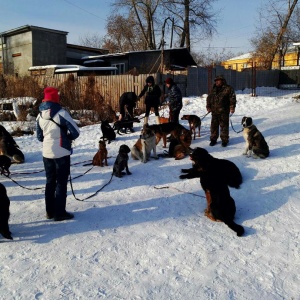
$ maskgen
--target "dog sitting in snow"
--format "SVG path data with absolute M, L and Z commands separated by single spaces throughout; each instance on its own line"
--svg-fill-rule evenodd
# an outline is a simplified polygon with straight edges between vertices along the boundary
M 99 148 L 97 152 L 94 156 L 92 161 L 92 165 L 97 166 L 103 167 L 104 165 L 107 166 L 108 166 L 107 160 L 107 156 L 108 152 L 106 146 L 105 141 L 101 141 L 100 139 L 99 144 Z
M 149 160 L 151 153 L 152 150 L 153 152 L 154 158 L 158 158 L 157 154 L 156 153 L 156 136 L 153 130 L 150 129 L 148 124 L 144 124 L 140 137 L 132 148 L 131 150 L 131 154 L 132 158 L 136 160 L 140 160 L 141 162 L 145 163 Z
M 130 153 L 130 148 L 126 145 L 124 144 L 120 146 L 118 155 L 113 166 L 113 175 L 120 178 L 123 176 L 121 175 L 125 175 L 125 172 L 122 171 L 126 170 L 126 175 L 131 175 L 131 173 L 129 170 L 128 166 L 128 162 L 129 158 L 128 153 Z
M 207 202 L 207 207 L 205 211 L 205 216 L 214 221 L 222 221 L 231 229 L 236 232 L 237 236 L 242 236 L 244 232 L 244 228 L 233 221 L 236 210 L 235 202 L 230 193 L 228 186 L 238 188 L 242 182 L 242 176 L 237 166 L 232 162 L 228 160 L 215 158 L 202 148 L 195 148 L 190 155 L 190 159 L 192 160 L 193 167 L 189 169 L 181 169 L 183 175 L 180 175 L 180 179 L 200 178 L 200 183 L 203 190 L 204 190 Z
M 10 212 L 9 208 L 10 206 L 10 201 L 7 195 L 7 193 L 6 189 L 4 185 L 0 183 L 0 233 L 4 238 L 9 239 L 13 239 L 10 232 L 9 227 L 8 220 L 9 222 Z
M 252 119 L 253 118 L 244 116 L 242 119 L 241 123 L 243 128 L 243 136 L 246 142 L 246 146 L 243 155 L 247 155 L 248 157 L 252 156 L 254 158 L 265 158 L 269 156 L 269 149 L 268 145 L 265 140 L 264 137 L 254 124 Z
M 108 120 L 105 120 L 101 122 L 101 129 L 103 136 L 99 139 L 103 139 L 103 141 L 108 141 L 108 143 L 109 145 L 111 141 L 116 139 L 116 134 L 114 130 L 109 123 Z

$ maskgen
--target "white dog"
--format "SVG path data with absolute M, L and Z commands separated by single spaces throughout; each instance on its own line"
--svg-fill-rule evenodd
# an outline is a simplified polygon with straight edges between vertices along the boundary
M 158 159 L 158 157 L 156 153 L 156 136 L 154 132 L 150 129 L 148 128 L 146 123 L 143 128 L 142 133 L 140 137 L 132 148 L 131 151 L 131 155 L 133 159 L 137 160 L 141 160 L 141 162 L 145 163 L 149 160 L 151 152 L 152 150 L 153 152 L 154 158 Z

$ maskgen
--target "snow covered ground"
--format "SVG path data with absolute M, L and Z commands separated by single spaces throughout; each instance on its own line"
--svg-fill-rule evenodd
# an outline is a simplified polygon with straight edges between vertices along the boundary
M 13 242 L 1 238 L 0 265 L 0 299 L 123 299 L 192 300 L 196 299 L 231 300 L 300 300 L 300 255 L 299 246 L 300 212 L 300 150 L 300 104 L 292 98 L 298 91 L 286 91 L 276 97 L 276 89 L 259 89 L 255 98 L 250 96 L 250 91 L 237 92 L 238 103 L 235 114 L 231 117 L 230 142 L 227 148 L 220 147 L 220 142 L 214 147 L 209 146 L 210 114 L 202 120 L 201 137 L 192 142 L 191 147 L 203 147 L 216 157 L 232 160 L 240 169 L 245 180 L 240 189 L 230 189 L 237 206 L 236 222 L 244 226 L 246 235 L 238 237 L 223 223 L 213 222 L 204 216 L 206 201 L 198 179 L 179 180 L 180 168 L 190 168 L 192 162 L 187 158 L 177 161 L 172 158 L 153 159 L 146 164 L 129 159 L 129 168 L 133 175 L 111 179 L 112 167 L 120 145 L 125 143 L 132 148 L 139 135 L 142 123 L 134 125 L 135 133 L 120 136 L 107 147 L 110 156 L 108 167 L 92 167 L 83 165 L 90 162 L 97 150 L 97 144 L 101 135 L 100 124 L 81 128 L 81 134 L 75 144 L 71 170 L 74 193 L 78 199 L 84 199 L 106 185 L 102 190 L 90 199 L 79 201 L 74 198 L 69 184 L 68 191 L 67 210 L 76 214 L 72 221 L 56 222 L 45 219 L 44 194 L 45 176 L 42 163 L 41 146 L 34 135 L 15 138 L 27 158 L 24 164 L 11 166 L 11 178 L 19 184 L 2 175 L 1 182 L 6 186 L 11 202 L 10 228 L 14 238 Z M 270 157 L 264 160 L 249 158 L 242 155 L 245 143 L 241 133 L 234 132 L 242 129 L 240 123 L 243 116 L 250 116 L 270 146 Z M 196 114 L 202 118 L 206 113 L 205 104 L 206 95 L 199 97 L 184 98 L 184 106 L 180 114 Z M 14 125 L 2 122 L 9 132 Z M 157 149 L 159 154 L 165 150 L 160 142 Z M 150 123 L 154 123 L 155 118 L 151 114 Z M 179 122 L 187 127 L 187 121 Z

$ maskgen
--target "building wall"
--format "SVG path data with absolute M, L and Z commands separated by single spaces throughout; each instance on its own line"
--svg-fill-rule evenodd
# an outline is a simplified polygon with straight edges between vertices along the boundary
M 3 50 L 3 58 L 5 71 L 11 74 L 22 74 L 26 73 L 29 65 L 32 65 L 32 39 L 31 32 L 27 32 L 11 36 L 6 38 L 6 46 Z
M 32 57 L 33 57 L 31 65 L 27 65 L 27 69 L 32 66 L 39 66 L 53 64 L 66 64 L 66 58 L 67 44 L 66 35 L 53 32 L 38 30 L 33 29 L 32 34 Z

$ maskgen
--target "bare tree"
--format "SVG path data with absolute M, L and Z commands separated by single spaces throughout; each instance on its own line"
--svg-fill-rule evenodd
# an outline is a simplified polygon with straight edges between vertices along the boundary
M 214 12 L 212 7 L 213 3 L 218 0 L 163 0 L 163 7 L 167 9 L 168 13 L 168 17 L 172 17 L 175 18 L 174 25 L 175 31 L 179 37 L 179 47 L 183 47 L 186 46 L 190 51 L 192 43 L 191 38 L 193 32 L 193 39 L 200 39 L 206 37 L 211 37 L 216 30 L 215 27 L 217 21 L 216 16 L 216 12 Z
M 289 26 L 289 21 L 290 21 L 298 0 L 293 0 L 292 5 L 290 0 L 269 0 L 268 4 L 261 9 L 259 17 L 260 19 L 260 25 L 257 29 L 257 36 L 251 40 L 255 50 L 254 56 L 263 68 L 267 69 L 271 69 L 276 54 L 278 54 L 279 60 L 279 68 L 281 65 L 285 54 L 293 39 L 296 38 L 297 34 L 293 28 L 293 26 Z
M 162 0 L 115 0 L 113 4 L 117 9 L 128 9 L 133 20 L 135 20 L 140 29 L 141 37 L 140 35 L 141 40 L 144 45 L 144 49 L 149 49 L 153 50 L 156 49 L 156 38 L 155 40 L 156 22 L 154 16 L 159 5 Z
M 102 48 L 102 46 L 104 42 L 104 38 L 98 34 L 96 33 L 90 33 L 84 36 L 80 36 L 79 39 L 79 44 L 83 46 L 97 48 Z
M 107 33 L 104 38 L 104 42 L 103 47 L 109 50 L 110 53 L 119 52 L 131 51 L 135 51 L 144 49 L 140 39 L 141 32 L 139 27 L 133 18 L 130 16 L 126 18 L 120 15 L 114 15 L 109 17 L 109 20 L 106 27 Z

